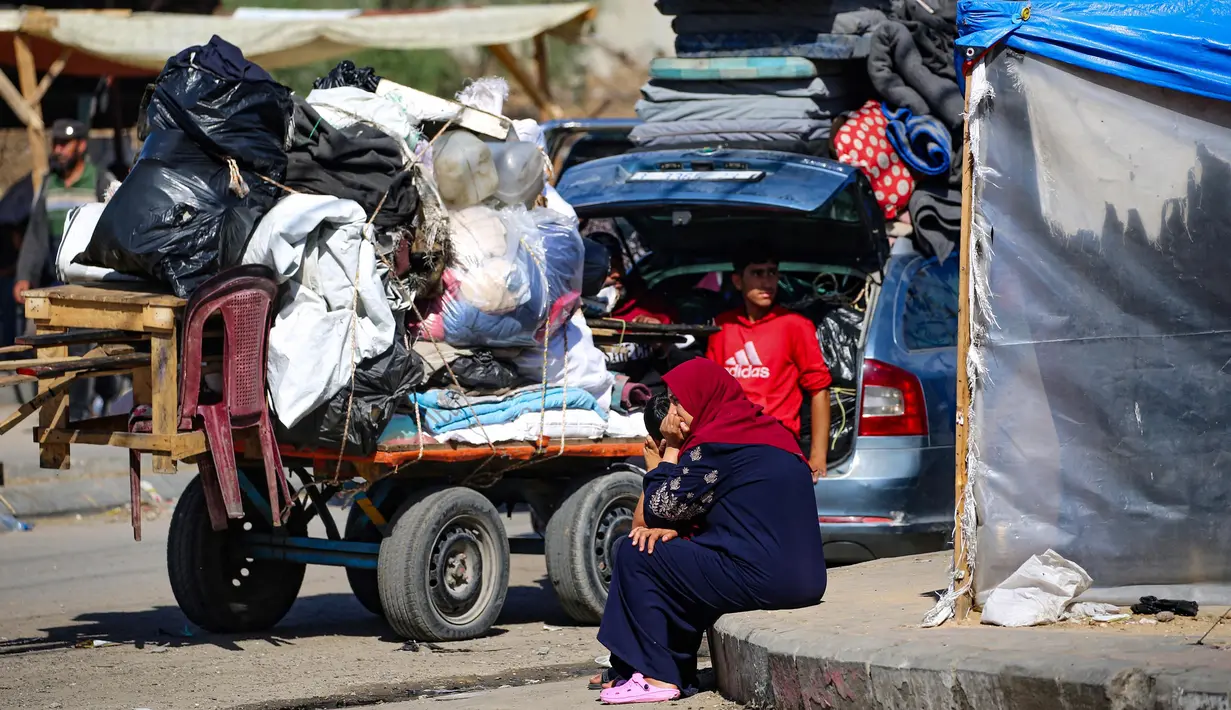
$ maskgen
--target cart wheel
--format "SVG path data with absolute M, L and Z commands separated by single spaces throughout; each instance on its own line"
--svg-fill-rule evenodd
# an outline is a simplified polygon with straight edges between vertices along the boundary
M 601 620 L 612 575 L 612 564 L 616 545 L 627 540 L 638 499 L 643 489 L 642 477 L 632 472 L 621 471 L 604 475 L 583 484 L 567 496 L 548 522 L 545 546 L 547 571 L 562 607 L 570 618 L 580 623 L 597 623 Z
M 406 501 L 398 511 L 391 536 L 381 544 L 378 574 L 380 597 L 387 621 L 398 635 L 418 641 L 454 641 L 479 637 L 493 626 L 503 606 L 507 594 L 510 560 L 508 537 L 495 506 L 483 495 L 466 487 L 427 490 Z
M 187 487 L 176 504 L 170 526 L 167 551 L 170 584 L 178 605 L 191 622 L 213 633 L 241 633 L 265 630 L 277 624 L 287 613 L 297 597 L 305 572 L 305 565 L 282 561 L 241 558 L 235 549 L 238 536 L 246 532 L 271 533 L 274 529 L 259 513 L 250 509 L 242 520 L 231 520 L 228 530 L 216 533 L 211 527 L 202 480 L 198 474 Z M 307 533 L 301 510 L 295 507 L 285 528 L 288 535 L 305 537 Z
M 359 602 L 370 612 L 383 618 L 385 614 L 380 598 L 377 570 L 353 568 L 347 567 L 346 573 L 350 587 Z M 353 504 L 349 511 L 343 538 L 348 541 L 380 543 L 384 540 L 382 535 L 361 508 Z M 394 487 L 377 508 L 387 519 L 392 520 L 394 514 L 406 496 L 405 488 Z

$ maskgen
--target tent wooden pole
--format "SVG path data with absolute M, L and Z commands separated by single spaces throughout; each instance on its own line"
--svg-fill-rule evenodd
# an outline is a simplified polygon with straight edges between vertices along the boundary
M 41 127 L 43 125 L 40 117 L 33 112 L 20 91 L 4 73 L 0 71 L 0 96 L 23 124 L 28 126 L 33 124 Z
M 549 101 L 553 100 L 550 84 L 550 73 L 548 63 L 548 52 L 546 42 L 546 37 L 543 33 L 535 36 L 533 41 L 538 83 L 538 87 L 543 96 Z
M 33 185 L 37 191 L 49 169 L 49 160 L 45 138 L 45 131 L 42 122 L 41 103 L 38 98 L 38 82 L 35 63 L 32 53 L 22 34 L 14 34 L 14 48 L 21 94 L 31 113 L 39 119 L 37 123 L 27 122 L 27 134 L 31 156 Z
M 486 47 L 492 54 L 505 68 L 513 78 L 530 97 L 545 118 L 559 118 L 563 116 L 563 111 L 541 92 L 536 84 L 523 69 L 507 45 L 499 44 Z
M 74 52 L 70 49 L 65 49 L 62 53 L 50 66 L 47 72 L 39 82 L 34 101 L 41 104 L 41 100 L 46 94 L 55 80 L 63 70 Z
M 973 201 L 973 168 L 970 147 L 970 131 L 969 120 L 971 88 L 967 74 L 966 105 L 962 147 L 962 205 L 959 248 L 960 259 L 958 336 L 957 349 L 957 402 L 955 456 L 955 501 L 954 568 L 959 577 L 955 583 L 958 587 L 970 581 L 970 591 L 956 600 L 955 618 L 960 621 L 966 618 L 971 610 L 974 590 L 963 537 L 963 518 L 965 514 L 965 492 L 969 484 L 967 460 L 969 441 L 969 418 L 971 395 L 966 365 L 968 352 L 971 344 L 971 232 Z

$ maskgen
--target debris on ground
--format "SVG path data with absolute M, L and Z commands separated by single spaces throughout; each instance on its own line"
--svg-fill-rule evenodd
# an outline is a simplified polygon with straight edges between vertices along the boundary
M 1196 617 L 1199 610 L 1199 605 L 1196 601 L 1160 599 L 1152 596 L 1145 596 L 1140 598 L 1140 603 L 1134 605 L 1130 608 L 1134 614 L 1145 615 L 1155 615 L 1165 612 L 1170 612 L 1177 616 Z
M 1079 602 L 1071 605 L 1061 617 L 1065 620 L 1090 620 L 1095 622 L 1106 623 L 1131 619 L 1131 614 L 1122 613 L 1120 607 L 1110 604 L 1090 602 Z
M 1007 627 L 1023 627 L 1050 624 L 1060 621 L 1069 605 L 1090 587 L 1093 580 L 1083 568 L 1049 549 L 1041 555 L 1034 555 L 992 591 L 983 609 L 982 623 Z
M 29 523 L 20 520 L 13 516 L 6 513 L 0 512 L 0 532 L 29 531 L 33 529 L 33 525 Z
M 75 648 L 81 649 L 96 648 L 123 645 L 121 643 L 99 639 L 88 639 L 80 641 L 75 644 Z

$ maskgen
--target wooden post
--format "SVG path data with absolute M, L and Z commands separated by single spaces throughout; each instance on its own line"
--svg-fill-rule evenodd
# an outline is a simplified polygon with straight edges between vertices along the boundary
M 14 35 L 14 48 L 21 94 L 32 114 L 40 120 L 36 123 L 27 121 L 27 133 L 31 156 L 32 180 L 36 192 L 41 189 L 42 181 L 49 169 L 49 159 L 42 118 L 39 86 L 34 58 L 23 36 L 19 33 Z
M 961 577 L 954 582 L 957 587 L 970 582 L 970 591 L 956 600 L 955 618 L 960 621 L 966 618 L 971 610 L 974 590 L 963 537 L 963 518 L 965 514 L 965 492 L 969 484 L 967 458 L 969 443 L 969 413 L 972 399 L 966 364 L 971 341 L 970 323 L 973 313 L 971 298 L 971 231 L 973 203 L 973 163 L 970 147 L 970 75 L 966 76 L 966 118 L 964 122 L 962 146 L 962 206 L 959 248 L 960 261 L 957 357 L 957 405 L 955 451 L 955 498 L 954 569 Z
M 39 384 L 39 394 L 49 393 L 48 401 L 39 408 L 39 426 L 43 429 L 53 428 L 64 429 L 69 427 L 69 392 L 59 382 L 51 380 L 41 380 Z M 68 470 L 70 464 L 70 447 L 66 444 L 40 444 L 40 468 Z M 45 347 L 37 350 L 39 358 L 60 358 L 68 356 L 68 346 Z M 64 333 L 67 329 L 59 327 L 39 326 L 36 329 L 37 334 L 55 334 Z M 54 391 L 59 393 L 50 394 Z
M 540 110 L 545 118 L 559 118 L 563 116 L 563 111 L 541 92 L 535 81 L 524 71 L 507 45 L 500 44 L 487 46 L 493 55 L 505 68 Z
M 550 72 L 548 64 L 548 53 L 545 34 L 540 33 L 534 37 L 534 56 L 536 64 L 536 70 L 538 81 L 538 87 L 543 96 L 550 102 L 553 100 L 550 84 Z
M 41 104 L 41 100 L 46 94 L 57 77 L 62 73 L 73 53 L 72 49 L 66 49 L 61 54 L 52 64 L 39 82 L 34 100 L 35 104 Z
M 179 424 L 179 406 L 177 338 L 175 328 L 165 332 L 151 334 L 151 362 L 152 434 L 170 437 L 177 433 Z M 156 454 L 153 458 L 153 472 L 161 474 L 171 474 L 176 472 L 175 459 L 170 455 Z

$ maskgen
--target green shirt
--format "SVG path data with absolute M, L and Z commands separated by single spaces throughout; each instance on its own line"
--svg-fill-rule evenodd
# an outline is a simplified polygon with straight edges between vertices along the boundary
M 67 215 L 72 209 L 87 204 L 98 202 L 97 191 L 97 168 L 91 163 L 87 161 L 82 174 L 72 187 L 67 187 L 62 177 L 55 174 L 50 175 L 46 183 L 46 209 L 51 241 L 51 252 L 54 254 L 62 238 Z

